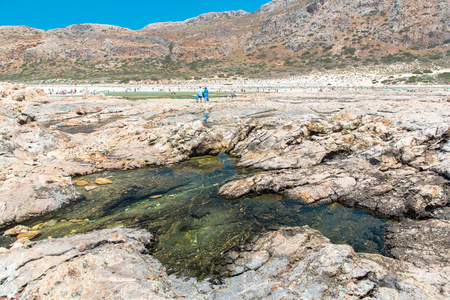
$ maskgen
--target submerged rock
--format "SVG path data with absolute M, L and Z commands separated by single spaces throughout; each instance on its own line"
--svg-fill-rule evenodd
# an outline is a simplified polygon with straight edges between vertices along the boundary
M 13 228 L 7 230 L 2 234 L 5 236 L 17 236 L 24 233 L 31 231 L 31 228 L 22 225 L 18 225 Z
M 106 178 L 99 178 L 95 179 L 94 183 L 98 184 L 99 185 L 103 185 L 112 183 L 112 181 L 110 179 Z
M 22 233 L 21 233 L 18 235 L 17 236 L 18 239 L 23 238 L 28 238 L 30 240 L 36 237 L 41 235 L 41 232 L 36 230 L 32 231 L 30 231 Z
M 77 186 L 85 186 L 89 184 L 88 182 L 82 180 L 79 180 L 74 182 Z

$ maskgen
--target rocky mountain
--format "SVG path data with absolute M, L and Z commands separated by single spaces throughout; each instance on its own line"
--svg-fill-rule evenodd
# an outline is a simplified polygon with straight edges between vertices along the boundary
M 136 31 L 111 25 L 89 24 L 72 25 L 65 28 L 45 31 L 22 26 L 0 26 L 0 80 L 42 80 L 55 79 L 59 73 L 64 73 L 66 79 L 80 80 L 97 78 L 101 80 L 113 79 L 120 80 L 188 78 L 200 76 L 239 76 L 246 77 L 283 75 L 320 69 L 341 68 L 350 65 L 370 65 L 384 63 L 419 61 L 424 64 L 448 65 L 450 52 L 445 48 L 450 44 L 450 8 L 448 0 L 413 1 L 408 0 L 275 0 L 264 5 L 253 14 L 242 11 L 212 12 L 181 22 L 154 23 Z

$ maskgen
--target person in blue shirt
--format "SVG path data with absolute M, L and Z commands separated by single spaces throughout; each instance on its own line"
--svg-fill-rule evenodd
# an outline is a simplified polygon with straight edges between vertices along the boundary
M 205 87 L 203 93 L 203 98 L 205 99 L 205 103 L 207 101 L 209 101 L 209 92 L 207 88 L 208 87 Z
M 235 92 L 232 88 L 230 93 L 231 99 L 233 99 L 236 95 L 235 96 Z
M 200 86 L 196 96 L 196 100 L 197 104 L 199 101 L 201 104 L 203 97 L 203 90 Z

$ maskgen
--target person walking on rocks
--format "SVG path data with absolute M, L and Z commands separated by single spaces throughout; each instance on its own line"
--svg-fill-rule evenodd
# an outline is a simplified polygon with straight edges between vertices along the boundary
M 232 88 L 230 94 L 232 100 L 235 96 L 235 92 Z
M 208 87 L 205 87 L 203 93 L 203 97 L 205 101 L 205 102 L 209 101 L 209 92 L 207 88 Z
M 197 93 L 196 100 L 197 104 L 199 102 L 201 103 L 203 99 L 203 90 L 200 86 L 199 89 Z

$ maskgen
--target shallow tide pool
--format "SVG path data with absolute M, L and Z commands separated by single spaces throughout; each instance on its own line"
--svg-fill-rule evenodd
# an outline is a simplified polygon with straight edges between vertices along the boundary
M 120 226 L 144 228 L 154 234 L 156 241 L 152 254 L 163 263 L 169 273 L 184 273 L 200 277 L 214 272 L 215 265 L 220 262 L 220 254 L 233 247 L 246 242 L 257 233 L 285 226 L 297 226 L 308 225 L 319 230 L 334 243 L 352 245 L 357 252 L 381 253 L 383 249 L 383 228 L 387 225 L 386 221 L 374 218 L 368 213 L 336 204 L 324 206 L 308 206 L 278 195 L 254 195 L 236 200 L 228 200 L 220 198 L 216 194 L 218 188 L 227 181 L 249 175 L 239 173 L 225 154 L 218 156 L 208 156 L 195 158 L 170 168 L 152 169 L 143 169 L 125 172 L 111 171 L 77 178 L 73 181 L 84 180 L 91 186 L 96 186 L 94 182 L 96 178 L 108 178 L 112 183 L 98 186 L 93 190 L 87 192 L 83 186 L 76 189 L 87 198 L 66 206 L 55 212 L 22 224 L 34 227 L 42 231 L 42 235 L 37 239 L 62 237 L 105 228 L 112 228 Z M 0 245 L 4 246 L 12 242 L 12 238 L 0 237 Z

